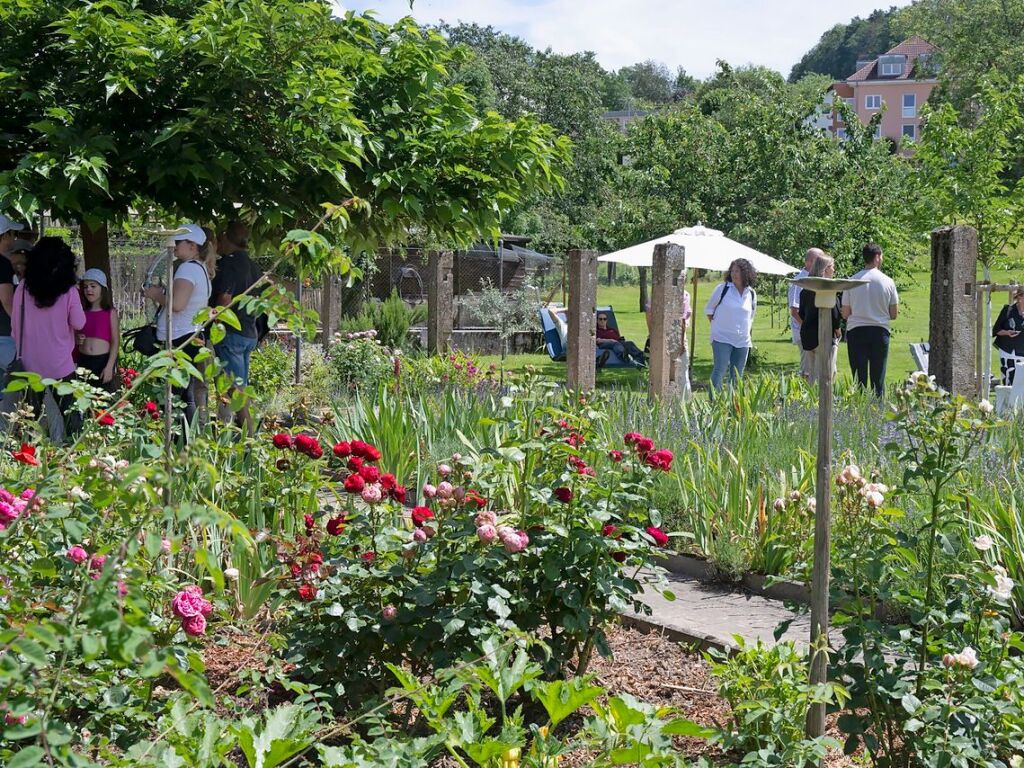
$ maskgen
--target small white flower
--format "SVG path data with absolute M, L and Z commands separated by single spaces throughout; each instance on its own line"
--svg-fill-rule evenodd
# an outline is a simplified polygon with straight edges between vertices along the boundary
M 978 408 L 980 412 L 986 415 L 993 413 L 995 407 L 986 399 L 984 399 L 978 403 Z
M 86 492 L 79 486 L 75 486 L 71 489 L 70 494 L 74 497 L 84 501 L 88 500 L 91 496 Z
M 1014 581 L 1005 575 L 1005 570 L 1002 574 L 997 571 L 995 574 L 995 586 L 988 589 L 990 593 L 995 599 L 1006 601 L 1010 599 L 1012 595 L 1012 591 L 1014 587 Z
M 884 497 L 880 492 L 874 491 L 870 491 L 864 494 L 864 498 L 868 505 L 873 508 L 879 508 L 884 502 Z
M 230 580 L 234 580 L 238 579 L 239 575 L 239 569 L 232 567 L 224 570 L 224 577 Z
M 976 652 L 973 648 L 968 646 L 963 649 L 959 654 L 956 654 L 957 663 L 962 666 L 968 669 L 973 669 L 977 667 L 979 662 Z
M 989 535 L 982 534 L 973 539 L 973 544 L 978 551 L 983 552 L 990 550 L 994 544 L 993 540 Z
M 808 509 L 812 512 L 816 512 L 816 499 L 812 498 L 807 500 Z
M 261 543 L 269 538 L 269 533 L 265 530 L 261 530 L 254 536 L 254 541 L 257 543 Z

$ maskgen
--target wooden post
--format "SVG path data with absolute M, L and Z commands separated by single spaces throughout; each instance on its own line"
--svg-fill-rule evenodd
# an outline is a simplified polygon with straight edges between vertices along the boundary
M 597 255 L 596 251 L 570 250 L 567 256 L 569 277 L 567 359 L 567 385 L 570 390 L 587 392 L 594 389 L 596 381 L 596 305 L 597 283 Z
M 833 415 L 833 380 L 831 351 L 833 340 L 832 317 L 831 310 L 835 306 L 836 292 L 818 290 L 815 294 L 815 305 L 818 310 L 819 334 L 817 353 L 819 394 L 814 550 L 811 592 L 811 622 L 810 645 L 811 651 L 810 682 L 813 686 L 827 682 L 830 564 L 831 478 Z M 825 703 L 815 703 L 808 709 L 807 734 L 811 739 L 825 734 Z
M 322 291 L 321 314 L 322 337 L 321 339 L 324 355 L 328 354 L 334 331 L 335 318 L 334 309 L 334 277 L 329 273 L 325 275 Z
M 692 368 L 695 355 L 695 334 L 698 316 L 701 314 L 697 301 L 698 280 L 697 269 L 693 270 L 691 305 L 692 315 L 690 321 L 690 344 L 688 350 L 688 360 L 689 372 L 692 378 Z
M 938 385 L 953 394 L 971 395 L 979 390 L 976 371 L 982 370 L 977 366 L 975 347 L 978 343 L 978 330 L 985 343 L 983 326 L 978 327 L 974 294 L 966 286 L 975 284 L 977 269 L 977 237 L 974 228 L 959 225 L 938 228 L 931 233 L 931 279 L 929 325 L 929 356 L 928 373 L 934 376 Z
M 674 244 L 659 244 L 654 246 L 652 273 L 651 328 L 650 326 L 651 350 L 649 361 L 649 395 L 653 399 L 679 395 L 679 372 L 673 369 L 680 352 L 678 346 L 682 313 L 683 271 L 685 267 L 684 248 Z
M 454 288 L 453 280 L 454 256 L 453 251 L 431 251 L 428 255 L 428 292 L 427 345 L 429 354 L 438 354 L 447 351 L 450 347 L 454 324 L 454 310 L 453 306 Z

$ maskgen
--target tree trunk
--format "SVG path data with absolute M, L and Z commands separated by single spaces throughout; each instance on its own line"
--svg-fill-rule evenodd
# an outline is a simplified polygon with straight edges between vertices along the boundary
M 86 269 L 93 268 L 101 269 L 108 277 L 108 282 L 111 278 L 110 267 L 110 258 L 108 232 L 108 227 L 106 221 L 94 227 L 90 227 L 84 220 L 81 224 L 81 233 L 85 265 Z
M 648 295 L 648 285 L 647 281 L 648 275 L 648 267 L 639 267 L 639 286 L 640 290 L 639 297 L 639 309 L 641 312 L 645 312 L 647 308 L 647 304 L 649 300 Z

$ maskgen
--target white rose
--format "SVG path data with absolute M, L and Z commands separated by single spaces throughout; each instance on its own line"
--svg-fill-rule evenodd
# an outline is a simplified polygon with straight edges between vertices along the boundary
M 865 500 L 870 507 L 877 508 L 881 506 L 884 502 L 884 496 L 880 493 L 876 491 L 869 491 L 864 496 Z
M 997 599 L 1006 601 L 1010 599 L 1012 595 L 1012 591 L 1014 587 L 1014 581 L 1007 576 L 995 573 L 995 586 L 989 588 L 991 595 Z
M 984 399 L 978 403 L 978 408 L 980 412 L 986 415 L 993 413 L 995 407 L 986 399 Z
M 978 551 L 983 552 L 990 550 L 994 544 L 993 540 L 989 535 L 982 534 L 973 539 L 973 544 Z
M 965 647 L 960 653 L 956 655 L 957 662 L 959 665 L 969 669 L 973 669 L 977 667 L 979 662 L 976 652 L 972 647 Z
M 239 569 L 232 567 L 224 570 L 224 577 L 230 580 L 234 580 L 238 579 L 239 575 Z

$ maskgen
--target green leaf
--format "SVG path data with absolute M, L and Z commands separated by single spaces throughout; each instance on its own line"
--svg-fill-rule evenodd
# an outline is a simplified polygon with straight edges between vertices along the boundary
M 682 736 L 694 738 L 707 739 L 715 735 L 716 730 L 702 726 L 690 720 L 683 718 L 676 718 L 665 724 L 662 729 L 663 734 L 675 736 Z
M 544 708 L 551 722 L 551 728 L 555 727 L 567 717 L 596 699 L 604 693 L 604 689 L 598 686 L 594 686 L 579 678 L 574 678 L 568 681 L 564 680 L 557 680 L 535 684 L 532 690 L 532 695 Z
M 18 751 L 8 763 L 8 768 L 27 768 L 44 764 L 45 752 L 41 746 L 32 745 Z

